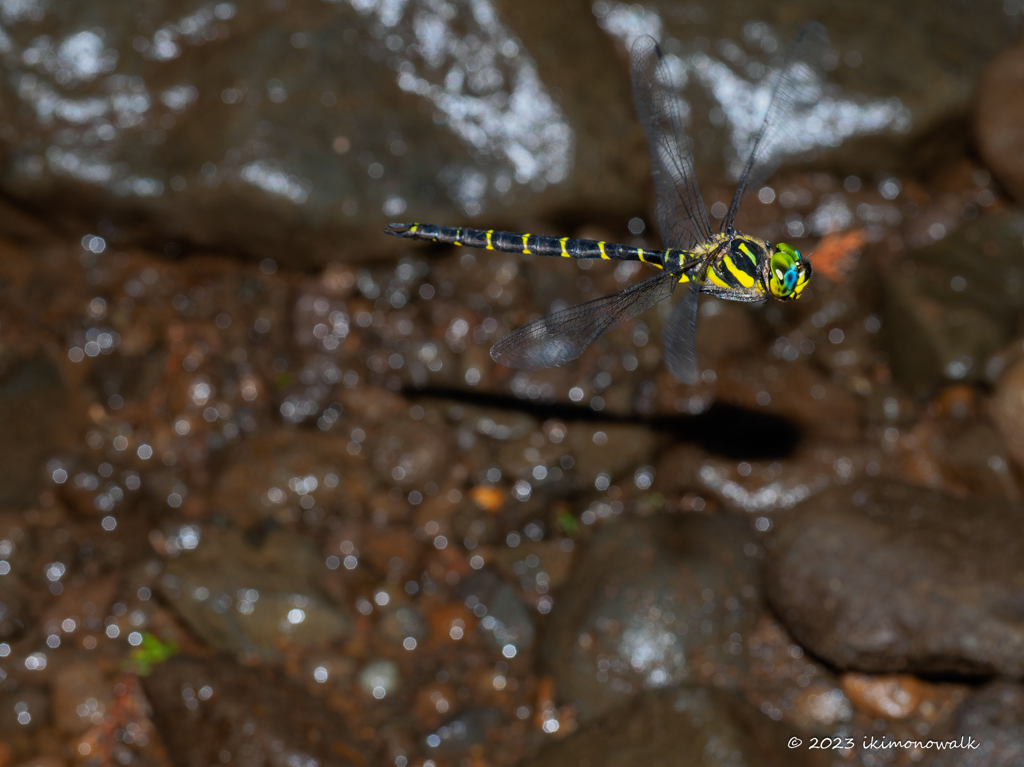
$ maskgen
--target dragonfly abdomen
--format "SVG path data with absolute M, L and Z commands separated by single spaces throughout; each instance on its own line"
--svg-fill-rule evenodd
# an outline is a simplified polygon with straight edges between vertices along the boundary
M 489 230 L 450 227 L 425 224 L 389 224 L 386 233 L 396 236 L 504 252 L 571 258 L 638 261 L 662 268 L 664 252 L 641 249 L 608 242 Z

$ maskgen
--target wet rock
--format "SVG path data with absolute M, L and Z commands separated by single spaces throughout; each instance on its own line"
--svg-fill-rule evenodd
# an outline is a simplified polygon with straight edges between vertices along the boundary
M 8 513 L 0 515 L 0 559 L 4 560 L 7 572 L 0 580 L 0 639 L 6 640 L 25 628 L 25 611 L 30 601 L 30 597 L 23 581 L 31 577 L 29 572 L 34 554 L 31 538 L 25 535 L 25 522 L 21 515 Z
M 720 94 L 759 81 L 771 56 L 793 36 L 796 18 L 815 16 L 831 29 L 840 58 L 829 78 L 843 89 L 857 120 L 843 112 L 842 133 L 887 133 L 839 156 L 846 165 L 864 169 L 898 162 L 907 138 L 893 127 L 924 134 L 949 115 L 965 111 L 975 75 L 1014 36 L 1018 23 L 997 5 L 974 13 L 917 2 L 901 11 L 899 22 L 928 25 L 933 34 L 907 39 L 899 23 L 880 23 L 875 11 L 805 4 L 784 15 L 771 4 L 755 4 L 743 15 L 716 8 L 685 13 L 656 6 L 640 13 L 613 6 L 563 8 L 537 2 L 489 6 L 485 16 L 456 5 L 450 17 L 425 4 L 401 9 L 306 2 L 298 8 L 219 4 L 195 9 L 168 2 L 150 5 L 134 25 L 123 25 L 117 4 L 99 5 L 68 18 L 36 6 L 5 17 L 4 150 L 11 159 L 0 181 L 7 193 L 42 208 L 47 199 L 61 198 L 83 213 L 109 216 L 121 241 L 183 241 L 198 245 L 309 264 L 401 249 L 378 232 L 384 216 L 457 223 L 487 210 L 518 222 L 570 209 L 630 213 L 650 190 L 648 162 L 632 110 L 625 56 L 609 55 L 641 29 L 661 31 L 664 44 L 689 69 L 700 162 L 724 182 L 725 131 L 715 129 L 706 112 L 717 106 L 735 130 L 750 121 Z M 430 46 L 422 45 L 424 22 L 434 31 Z M 467 61 L 484 62 L 482 70 L 467 76 Z
M 666 688 L 687 680 L 714 678 L 716 685 L 731 684 L 737 668 L 742 665 L 742 636 L 753 627 L 758 613 L 755 547 L 745 522 L 739 518 L 687 515 L 677 518 L 658 518 L 614 524 L 599 531 L 575 566 L 573 576 L 559 594 L 544 650 L 562 699 L 578 706 L 581 721 L 590 721 L 646 689 Z
M 857 398 L 811 366 L 798 364 L 767 364 L 766 359 L 734 360 L 719 382 L 718 397 L 721 401 L 759 412 L 765 412 L 788 419 L 809 436 L 836 441 L 855 439 L 858 435 L 860 404 Z
M 55 441 L 70 419 L 67 409 L 68 395 L 56 366 L 43 356 L 25 360 L 8 360 L 0 369 L 0 419 L 5 437 L 0 444 L 0 507 L 23 508 L 35 503 L 37 491 L 44 472 L 43 462 L 46 455 L 56 449 Z
M 361 688 L 368 694 L 378 699 L 396 691 L 400 680 L 398 665 L 392 660 L 377 660 L 369 663 L 358 673 L 357 680 Z
M 55 725 L 68 735 L 80 735 L 103 721 L 105 715 L 111 711 L 114 701 L 113 684 L 94 663 L 78 662 L 62 666 L 60 673 L 51 678 L 51 696 L 52 712 Z
M 1009 340 L 1020 318 L 1021 297 L 1024 292 L 1024 216 L 1005 212 L 976 222 L 931 245 L 912 252 L 906 261 L 883 279 L 883 327 L 890 329 L 886 337 L 894 378 L 913 392 L 926 393 L 946 380 L 978 380 L 984 377 L 983 361 Z
M 244 529 L 254 527 L 267 520 L 288 523 L 297 520 L 304 510 L 316 505 L 325 510 L 344 512 L 350 504 L 357 504 L 364 500 L 374 481 L 347 450 L 345 441 L 329 435 L 289 429 L 282 429 L 240 444 L 227 455 L 223 470 L 217 478 L 211 497 L 211 508 Z
M 754 323 L 748 308 L 738 303 L 707 297 L 700 304 L 698 321 L 700 329 L 697 339 L 697 351 L 699 359 L 709 361 L 716 358 L 728 356 L 746 350 L 756 339 Z
M 240 764 L 287 763 L 306 764 L 312 759 L 325 766 L 362 765 L 367 763 L 368 753 L 353 739 L 345 720 L 302 688 L 269 673 L 240 668 L 222 659 L 206 662 L 176 658 L 155 667 L 152 675 L 143 679 L 144 689 L 154 708 L 153 720 L 163 740 L 168 744 L 172 764 L 184 766 L 223 763 L 226 754 L 231 761 Z
M 923 684 L 918 678 L 908 675 L 887 675 L 875 676 L 851 673 L 846 673 L 842 680 L 844 690 L 855 706 L 876 717 L 891 719 L 904 719 L 917 709 L 923 698 Z
M 1024 110 L 1020 97 L 1024 90 L 1024 48 L 1019 45 L 1004 51 L 987 65 L 978 80 L 976 101 L 974 111 L 974 130 L 980 154 L 996 177 L 1018 201 L 1024 201 L 1024 129 Z
M 994 682 L 984 687 L 968 700 L 959 713 L 957 725 L 950 738 L 959 744 L 974 743 L 977 747 L 952 749 L 925 763 L 930 767 L 1008 767 L 1024 763 L 1024 687 L 1006 682 Z
M 1019 500 L 1019 493 L 1010 465 L 1008 445 L 1010 435 L 1016 432 L 1016 424 L 1021 422 L 1004 411 L 1012 409 L 1012 405 L 997 392 L 997 396 L 991 403 L 996 422 L 1003 434 L 987 423 L 974 424 L 955 436 L 940 456 L 943 466 L 972 493 L 978 495 L 995 495 L 1014 500 Z
M 501 725 L 503 716 L 500 710 L 488 708 L 475 708 L 461 713 L 440 727 L 425 738 L 428 753 L 444 756 L 463 753 L 479 747 L 486 742 L 487 734 Z
M 1020 360 L 1006 371 L 1001 377 L 990 405 L 991 418 L 1002 434 L 1008 451 L 1018 466 L 1024 467 L 1024 360 Z
M 1021 511 L 1019 506 L 992 498 L 956 500 L 936 492 L 894 482 L 867 480 L 828 490 L 778 518 L 768 552 L 766 576 L 767 595 L 785 624 L 804 647 L 840 668 L 876 672 L 1021 675 L 1024 671 L 1021 652 L 1024 642 L 1018 627 L 1024 588 L 1020 538 L 1013 534 Z
M 646 462 L 651 457 L 662 438 L 652 430 L 643 426 L 610 423 L 597 425 L 584 422 L 575 422 L 556 430 L 540 431 L 503 444 L 498 451 L 497 459 L 503 474 L 510 477 L 531 479 L 536 466 L 566 468 L 582 487 L 592 487 L 599 474 L 604 474 L 614 479 Z
M 62 758 L 55 756 L 40 756 L 29 760 L 20 764 L 19 767 L 65 767 L 66 762 Z
M 434 426 L 407 418 L 395 418 L 385 425 L 379 434 L 373 460 L 378 472 L 399 487 L 421 487 L 425 482 L 439 474 L 447 464 L 449 447 L 446 432 Z
M 167 562 L 160 587 L 173 608 L 190 627 L 214 650 L 246 658 L 272 662 L 280 659 L 282 648 L 293 647 L 312 649 L 345 639 L 351 633 L 352 621 L 313 586 L 314 573 L 321 567 L 321 556 L 310 542 L 287 533 L 270 533 L 259 548 L 254 548 L 241 535 L 211 529 L 203 531 L 201 540 L 195 549 Z
M 46 725 L 50 714 L 50 699 L 44 690 L 34 686 L 23 685 L 16 686 L 10 691 L 6 691 L 0 704 L 0 733 L 4 730 L 19 731 L 32 731 L 37 730 Z
M 402 645 L 407 638 L 418 640 L 422 639 L 426 633 L 426 623 L 420 611 L 414 607 L 408 606 L 399 606 L 383 610 L 381 617 L 377 625 L 377 629 L 384 638 L 397 645 Z
M 733 765 L 805 765 L 832 764 L 829 756 L 803 748 L 788 749 L 785 744 L 794 733 L 790 728 L 749 707 L 720 690 L 695 686 L 684 686 L 673 690 L 645 694 L 627 708 L 584 728 L 560 742 L 549 746 L 528 763 L 537 767 L 588 765 L 592 767 L 625 767 L 637 764 L 665 767 L 672 765 L 706 765 L 710 767 L 725 767 Z
M 59 626 L 70 618 L 78 630 L 65 641 L 73 641 L 77 644 L 83 643 L 89 634 L 95 636 L 103 631 L 103 617 L 110 614 L 110 609 L 116 598 L 121 584 L 117 575 L 107 575 L 78 582 L 70 582 L 58 598 L 39 616 L 39 623 L 51 633 L 59 633 Z
M 58 194 L 92 213 L 99 209 L 123 225 L 122 239 L 170 239 L 278 259 L 284 251 L 293 263 L 327 262 L 341 255 L 395 252 L 402 246 L 380 235 L 382 219 L 409 217 L 447 222 L 519 202 L 521 214 L 532 215 L 580 195 L 629 207 L 639 190 L 624 185 L 612 147 L 619 134 L 632 128 L 627 72 L 613 57 L 594 55 L 610 44 L 593 24 L 558 25 L 576 30 L 576 53 L 591 53 L 591 68 L 549 69 L 539 77 L 537 59 L 499 9 L 489 6 L 485 17 L 454 5 L 451 17 L 425 5 L 397 11 L 310 2 L 288 12 L 279 6 L 213 5 L 196 9 L 169 2 L 150 7 L 133 26 L 124 26 L 115 7 L 98 6 L 71 19 L 39 10 L 7 17 L 4 116 L 12 128 L 4 142 L 13 162 L 3 184 L 21 199 L 36 202 Z M 599 117 L 581 94 L 562 107 L 552 88 L 576 94 L 582 72 L 601 72 L 608 104 Z M 466 59 L 487 63 L 480 77 L 466 76 Z M 426 22 L 433 31 L 431 47 L 418 46 Z M 575 136 L 571 123 L 586 121 L 586 129 Z M 562 39 L 563 61 L 576 63 Z M 576 156 L 584 171 L 571 174 Z
M 738 460 L 713 456 L 695 446 L 677 445 L 662 452 L 655 476 L 654 488 L 667 494 L 685 494 L 682 499 L 672 499 L 672 503 L 681 503 L 684 508 L 691 508 L 695 497 L 702 499 L 698 510 L 702 510 L 705 499 L 714 498 L 727 507 L 750 513 L 767 513 L 780 509 L 788 509 L 834 484 L 842 484 L 867 476 L 895 476 L 898 472 L 879 446 L 863 441 L 848 443 L 815 442 L 808 440 L 794 454 L 782 459 Z
M 519 579 L 521 584 L 528 590 L 538 583 L 543 583 L 546 588 L 556 589 L 564 585 L 571 573 L 574 545 L 572 540 L 564 538 L 560 540 L 524 541 L 514 548 L 500 547 L 494 553 L 494 561 L 508 579 Z
M 944 682 L 929 682 L 907 675 L 869 675 L 849 672 L 839 675 L 803 650 L 769 612 L 759 618 L 756 628 L 745 637 L 745 652 L 750 658 L 748 670 L 739 683 L 739 691 L 748 704 L 775 720 L 792 727 L 806 743 L 810 738 L 847 737 L 860 744 L 864 736 L 916 740 L 924 735 L 935 736 L 948 733 L 958 707 L 971 690 L 967 685 Z M 894 763 L 903 752 L 893 747 L 881 755 L 877 749 L 863 751 L 858 749 L 849 755 L 852 764 L 871 766 Z
M 511 587 L 490 571 L 483 570 L 466 580 L 459 590 L 467 606 L 479 619 L 479 630 L 488 644 L 512 657 L 517 653 L 530 649 L 535 637 L 535 629 L 530 615 Z

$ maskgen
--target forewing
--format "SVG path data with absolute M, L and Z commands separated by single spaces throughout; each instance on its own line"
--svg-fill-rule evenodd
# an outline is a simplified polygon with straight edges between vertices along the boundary
M 510 368 L 529 369 L 557 367 L 579 357 L 586 348 L 602 334 L 636 316 L 648 308 L 670 296 L 679 276 L 663 272 L 612 295 L 577 305 L 541 318 L 516 329 L 495 344 L 491 350 L 491 356 L 497 362 Z
M 825 28 L 817 22 L 810 22 L 799 32 L 781 68 L 775 72 L 773 90 L 764 121 L 754 138 L 736 190 L 722 225 L 723 231 L 732 226 L 740 204 L 747 191 L 763 184 L 786 154 L 783 144 L 787 127 L 798 112 L 811 110 L 820 98 L 824 85 L 824 61 L 829 49 L 829 39 Z
M 658 43 L 651 36 L 642 36 L 634 43 L 631 53 L 631 69 L 635 106 L 651 154 L 652 174 L 655 183 L 658 221 L 663 242 L 666 248 L 688 250 L 711 237 L 711 229 L 695 176 L 693 160 L 680 111 L 680 99 L 670 88 L 672 76 Z
M 672 374 L 683 383 L 690 385 L 697 385 L 699 378 L 696 354 L 696 340 L 698 301 L 701 285 L 706 278 L 710 259 L 695 273 L 691 274 L 691 281 L 682 284 L 682 293 L 672 311 L 662 333 L 663 347 L 663 359 Z

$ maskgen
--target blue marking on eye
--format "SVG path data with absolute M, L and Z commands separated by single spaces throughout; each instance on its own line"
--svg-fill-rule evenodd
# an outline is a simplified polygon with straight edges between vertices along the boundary
M 793 290 L 798 278 L 798 272 L 795 266 L 791 266 L 786 272 L 784 276 L 784 283 L 787 293 Z

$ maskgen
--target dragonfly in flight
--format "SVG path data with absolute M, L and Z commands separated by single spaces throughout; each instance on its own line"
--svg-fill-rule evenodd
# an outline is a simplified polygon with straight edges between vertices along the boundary
M 820 96 L 829 41 L 824 27 L 812 21 L 800 31 L 780 68 L 773 73 L 772 93 L 763 122 L 754 137 L 732 199 L 718 231 L 712 229 L 695 175 L 693 158 L 684 128 L 680 100 L 670 87 L 672 77 L 660 46 L 650 35 L 638 38 L 631 49 L 631 73 L 635 106 L 650 150 L 658 222 L 664 250 L 648 250 L 609 242 L 426 224 L 389 224 L 385 232 L 394 236 L 499 251 L 571 258 L 640 261 L 662 271 L 612 295 L 572 306 L 523 325 L 498 341 L 491 349 L 492 359 L 511 368 L 530 369 L 557 367 L 579 357 L 598 337 L 672 295 L 677 288 L 682 291 L 663 328 L 663 358 L 675 378 L 691 386 L 699 381 L 695 342 L 699 293 L 747 303 L 763 303 L 770 297 L 784 301 L 800 298 L 811 277 L 811 263 L 789 244 L 768 241 L 736 230 L 733 223 L 745 194 L 764 183 L 782 158 L 781 141 L 792 128 L 798 111 L 812 108 Z

